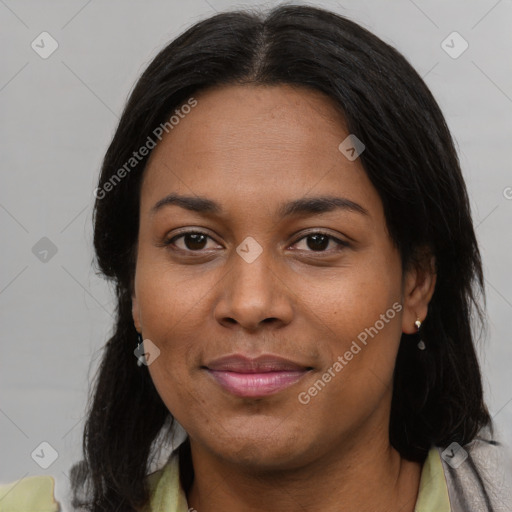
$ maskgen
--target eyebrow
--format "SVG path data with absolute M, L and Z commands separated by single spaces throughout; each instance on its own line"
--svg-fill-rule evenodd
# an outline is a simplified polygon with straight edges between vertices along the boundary
M 339 209 L 362 214 L 366 216 L 370 216 L 368 210 L 359 204 L 346 198 L 331 196 L 320 196 L 322 197 L 301 198 L 284 204 L 279 207 L 277 211 L 277 215 L 282 218 L 294 216 L 313 214 L 320 214 L 329 212 Z M 187 210 L 200 213 L 214 215 L 220 215 L 223 211 L 222 207 L 216 202 L 207 198 L 198 196 L 185 196 L 173 193 L 159 200 L 152 208 L 150 212 L 153 215 L 166 206 L 175 205 Z

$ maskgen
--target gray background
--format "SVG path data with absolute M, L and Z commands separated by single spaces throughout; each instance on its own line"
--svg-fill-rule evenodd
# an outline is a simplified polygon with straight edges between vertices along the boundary
M 118 121 L 118 117 L 135 80 L 159 49 L 191 24 L 215 12 L 242 5 L 271 5 L 253 2 L 238 3 L 221 0 L 159 1 L 28 1 L 0 0 L 1 48 L 0 87 L 2 166 L 2 186 L 0 190 L 0 220 L 3 238 L 0 283 L 0 308 L 2 337 L 0 423 L 0 483 L 36 474 L 52 474 L 56 479 L 56 497 L 65 503 L 70 465 L 79 458 L 88 382 L 97 366 L 100 349 L 111 331 L 113 302 L 109 287 L 96 275 L 93 265 L 91 218 L 93 195 L 100 163 Z M 456 141 L 467 183 L 485 266 L 489 321 L 488 337 L 479 349 L 489 407 L 508 442 L 512 444 L 511 328 L 512 302 L 512 280 L 509 268 L 511 250 L 512 182 L 510 163 L 512 104 L 512 78 L 510 53 L 512 48 L 512 4 L 511 0 L 451 1 L 404 0 L 389 2 L 350 0 L 311 2 L 352 18 L 401 51 L 421 74 L 441 106 Z M 46 470 L 35 463 L 30 454 L 45 440 L 58 452 L 58 459 Z M 44 31 L 48 31 L 60 46 L 45 60 L 30 45 Z M 441 43 L 456 30 L 470 45 L 457 59 L 447 54 Z M 447 39 L 455 52 L 461 48 L 461 41 Z M 46 38 L 45 52 L 51 47 Z

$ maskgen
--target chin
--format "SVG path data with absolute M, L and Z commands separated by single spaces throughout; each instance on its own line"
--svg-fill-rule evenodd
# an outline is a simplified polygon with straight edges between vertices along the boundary
M 266 417 L 257 422 L 247 418 L 244 426 L 234 425 L 223 425 L 222 431 L 217 431 L 214 439 L 209 440 L 210 449 L 229 462 L 234 465 L 239 465 L 257 472 L 281 471 L 296 468 L 304 464 L 311 455 L 317 452 L 318 443 L 313 438 L 308 441 L 304 436 L 304 428 L 291 428 L 282 421 L 271 421 Z

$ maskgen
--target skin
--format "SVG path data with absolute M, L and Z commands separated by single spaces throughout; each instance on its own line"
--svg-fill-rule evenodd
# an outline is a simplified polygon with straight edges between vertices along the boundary
M 414 320 L 426 318 L 436 276 L 422 266 L 403 273 L 400 255 L 388 235 L 381 201 L 358 159 L 350 162 L 337 148 L 348 135 L 343 118 L 329 98 L 318 92 L 289 86 L 232 85 L 213 88 L 195 96 L 199 104 L 156 146 L 146 168 L 141 191 L 139 238 L 133 297 L 133 317 L 136 329 L 158 346 L 161 352 L 148 369 L 158 391 L 169 410 L 190 435 L 195 480 L 187 497 L 190 506 L 199 511 L 319 511 L 358 511 L 414 511 L 422 465 L 406 461 L 390 446 L 388 430 L 394 366 L 402 332 L 415 333 Z M 312 368 L 298 383 L 265 398 L 239 398 L 220 387 L 202 367 L 214 359 L 237 352 L 253 357 L 266 353 L 278 355 Z M 397 302 L 403 307 L 308 404 L 299 403 L 298 394 L 309 389 L 349 348 L 360 332 L 376 323 Z M 345 209 L 280 218 L 276 209 L 287 201 L 316 196 L 337 196 L 352 200 L 367 210 L 367 215 Z M 151 214 L 154 205 L 170 193 L 207 197 L 222 206 L 222 214 L 205 214 L 170 204 Z M 263 252 L 250 264 L 235 251 L 249 235 L 259 243 Z M 332 239 L 319 251 L 306 236 L 321 231 L 349 244 L 341 247 Z M 165 246 L 163 241 L 195 229 L 208 235 L 200 244 L 184 236 Z

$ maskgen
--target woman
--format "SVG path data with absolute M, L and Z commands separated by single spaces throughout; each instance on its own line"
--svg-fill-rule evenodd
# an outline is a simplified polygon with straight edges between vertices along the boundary
M 473 313 L 482 318 L 477 299 L 483 291 L 482 269 L 466 191 L 453 142 L 439 107 L 421 78 L 396 50 L 348 19 L 314 7 L 283 6 L 263 15 L 246 12 L 222 13 L 195 25 L 161 51 L 138 81 L 107 152 L 96 192 L 94 242 L 100 269 L 117 287 L 118 311 L 115 332 L 106 346 L 84 432 L 84 460 L 73 470 L 74 507 L 90 511 L 340 511 L 508 511 L 505 468 L 483 395 L 471 324 Z M 177 424 L 186 432 L 185 439 L 157 472 L 149 471 L 159 452 L 173 444 Z

